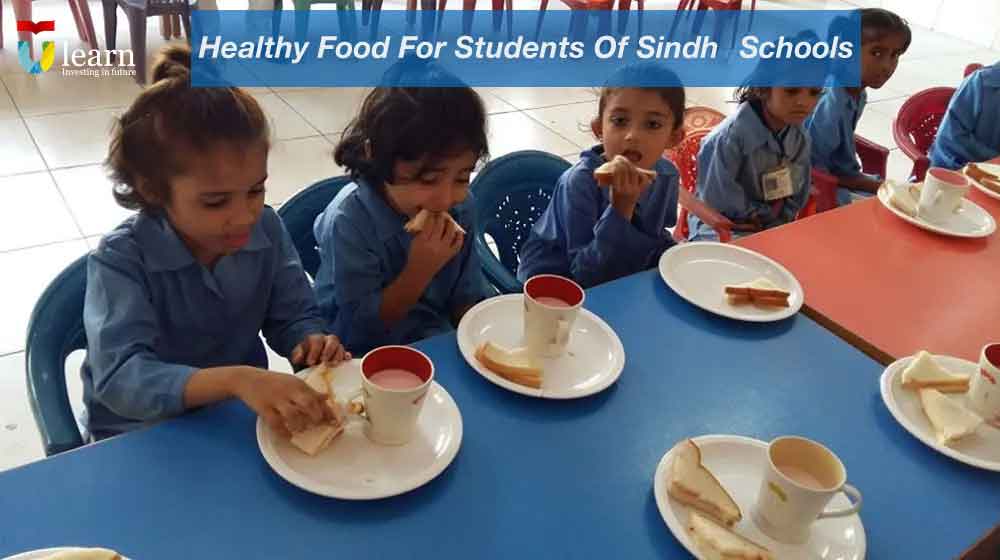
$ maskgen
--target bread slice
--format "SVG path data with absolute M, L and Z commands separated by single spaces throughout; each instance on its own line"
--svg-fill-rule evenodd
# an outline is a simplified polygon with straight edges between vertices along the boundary
M 627 158 L 621 155 L 616 155 L 613 159 L 603 164 L 594 170 L 594 177 L 599 186 L 609 186 L 613 180 L 616 171 L 624 166 L 629 166 L 634 167 L 639 173 L 647 176 L 652 180 L 656 180 L 656 172 L 651 170 L 644 169 L 637 167 Z
M 918 208 L 919 190 L 913 185 L 888 181 L 885 186 L 889 189 L 889 202 L 898 209 L 909 216 L 914 217 L 918 214 Z
M 970 163 L 962 170 L 964 174 L 976 181 L 981 185 L 994 192 L 1000 195 L 1000 177 L 978 166 L 974 163 Z
M 941 445 L 949 446 L 958 440 L 974 433 L 982 422 L 980 417 L 967 409 L 959 403 L 935 389 L 919 389 L 919 395 L 921 404 L 925 413 L 936 433 L 936 438 Z
M 329 423 L 313 426 L 303 431 L 293 434 L 290 440 L 292 444 L 308 455 L 314 456 L 325 448 L 338 436 L 343 432 L 344 413 L 341 406 L 336 400 L 335 395 L 330 385 L 332 371 L 325 366 L 320 365 L 312 370 L 305 380 L 306 384 L 321 394 L 327 395 L 326 406 L 330 409 L 333 419 Z
M 764 307 L 789 307 L 788 299 L 791 293 L 782 289 L 765 277 L 761 277 L 749 282 L 724 286 L 724 293 L 730 305 L 739 305 L 754 304 Z
M 534 388 L 541 388 L 542 383 L 543 371 L 536 359 L 523 349 L 511 350 L 492 342 L 486 341 L 477 348 L 475 356 L 486 368 L 506 379 L 519 384 Z
M 44 560 L 121 560 L 122 556 L 118 553 L 112 550 L 103 548 L 69 548 L 41 557 Z
M 427 221 L 433 213 L 426 209 L 422 209 L 410 220 L 404 224 L 404 230 L 411 234 L 415 234 L 421 232 L 425 226 Z M 448 212 L 439 213 L 453 223 L 454 227 L 464 235 L 466 232 L 454 219 Z
M 691 537 L 703 560 L 772 560 L 775 558 L 768 549 L 722 526 L 696 511 L 691 511 L 687 528 L 688 533 Z
M 902 384 L 904 388 L 915 390 L 923 388 L 933 388 L 943 392 L 965 392 L 969 389 L 970 376 L 952 373 L 944 369 L 933 357 L 928 351 L 920 351 L 902 372 Z
M 710 471 L 703 466 L 700 449 L 691 439 L 682 442 L 675 448 L 668 487 L 668 494 L 677 501 L 703 512 L 729 527 L 743 519 L 737 503 Z

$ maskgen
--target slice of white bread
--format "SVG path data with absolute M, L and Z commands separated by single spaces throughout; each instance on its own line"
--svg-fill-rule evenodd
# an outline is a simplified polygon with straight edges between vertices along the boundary
M 324 449 L 339 435 L 343 432 L 343 422 L 344 414 L 340 404 L 336 401 L 334 393 L 330 387 L 331 370 L 324 366 L 318 366 L 312 370 L 305 380 L 306 384 L 316 391 L 327 396 L 325 403 L 333 415 L 333 420 L 329 423 L 313 426 L 305 430 L 292 435 L 290 442 L 306 454 L 313 456 Z
M 123 559 L 121 555 L 113 550 L 102 548 L 67 548 L 41 557 L 42 560 L 118 560 Z
M 969 387 L 970 376 L 952 373 L 944 369 L 928 351 L 920 351 L 902 372 L 902 386 L 909 389 L 933 388 L 943 392 L 966 392 Z
M 982 421 L 980 417 L 967 409 L 959 403 L 935 389 L 919 389 L 919 396 L 923 410 L 935 431 L 938 442 L 942 445 L 949 446 L 958 440 L 974 433 Z
M 599 186 L 609 186 L 613 180 L 616 170 L 624 166 L 629 166 L 634 167 L 641 174 L 646 176 L 651 180 L 655 180 L 657 175 L 655 171 L 645 169 L 637 167 L 627 158 L 621 155 L 617 155 L 609 161 L 603 164 L 594 170 L 594 177 Z
M 422 209 L 410 220 L 404 224 L 404 230 L 409 233 L 414 234 L 421 232 L 425 226 L 427 221 L 433 213 L 426 209 Z M 448 212 L 442 212 L 440 215 L 451 221 L 455 228 L 464 235 L 466 232 L 454 219 Z
M 541 388 L 543 371 L 536 359 L 523 349 L 512 350 L 491 342 L 486 341 L 477 348 L 475 356 L 485 367 L 504 378 L 521 385 L 536 388 Z
M 674 452 L 668 488 L 670 496 L 682 503 L 698 510 L 730 527 L 742 519 L 742 514 L 737 503 L 710 471 L 702 465 L 701 451 L 692 440 L 688 439 L 677 445 Z
M 702 560 L 772 560 L 775 558 L 768 549 L 738 534 L 708 518 L 696 511 L 691 511 L 687 528 L 688 533 L 694 542 Z

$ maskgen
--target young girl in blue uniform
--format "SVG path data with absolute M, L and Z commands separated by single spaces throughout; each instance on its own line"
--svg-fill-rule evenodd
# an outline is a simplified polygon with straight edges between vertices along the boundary
M 952 97 L 929 154 L 931 165 L 956 170 L 971 162 L 983 162 L 1000 156 L 1000 62 L 978 70 L 964 80 Z
M 351 351 L 359 354 L 379 345 L 408 343 L 451 330 L 470 307 L 490 294 L 473 243 L 475 205 L 469 189 L 470 173 L 487 154 L 486 115 L 481 98 L 469 87 L 379 87 L 370 92 L 335 150 L 335 161 L 350 172 L 354 182 L 344 188 L 315 222 L 314 231 L 322 258 L 314 286 L 325 318 Z M 432 65 L 401 65 L 396 78 L 432 85 L 457 81 Z M 421 233 L 410 234 L 403 225 L 423 210 L 433 213 Z
M 87 427 L 92 439 L 100 439 L 183 413 L 189 409 L 232 397 L 240 398 L 279 432 L 300 431 L 328 416 L 323 397 L 294 376 L 267 371 L 268 362 L 260 331 L 274 350 L 298 364 L 337 363 L 347 357 L 337 338 L 327 332 L 295 249 L 278 216 L 264 204 L 269 132 L 265 115 L 251 96 L 236 88 L 196 89 L 190 87 L 190 50 L 186 47 L 168 47 L 153 68 L 153 82 L 118 120 L 106 163 L 117 185 L 113 194 L 122 206 L 139 211 L 105 236 L 88 260 L 84 321 L 88 345 L 82 375 Z

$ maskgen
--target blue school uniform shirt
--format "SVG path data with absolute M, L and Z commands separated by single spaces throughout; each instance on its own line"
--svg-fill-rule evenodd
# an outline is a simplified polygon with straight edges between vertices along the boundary
M 697 196 L 733 222 L 749 222 L 756 215 L 765 229 L 792 221 L 807 201 L 811 188 L 810 144 L 808 134 L 803 126 L 789 126 L 775 134 L 765 124 L 755 108 L 747 101 L 703 139 L 698 156 Z M 782 153 L 787 160 L 793 185 L 793 194 L 785 198 L 779 210 L 775 213 L 772 203 L 765 200 L 762 179 L 764 174 L 774 170 L 783 161 Z M 718 237 L 713 229 L 692 213 L 688 216 L 691 239 L 712 239 Z
M 825 90 L 816 108 L 803 125 L 809 133 L 811 144 L 811 161 L 813 166 L 823 169 L 838 177 L 857 177 L 863 173 L 857 157 L 855 138 L 855 130 L 867 104 L 867 93 L 863 89 L 857 99 L 843 87 L 830 87 Z
M 1000 63 L 979 70 L 965 79 L 952 97 L 929 154 L 931 165 L 951 169 L 958 169 L 970 162 L 981 162 L 1000 156 Z
M 523 282 L 537 274 L 556 274 L 571 278 L 586 288 L 650 268 L 656 264 L 662 252 L 675 243 L 667 228 L 676 225 L 679 175 L 672 163 L 661 157 L 655 165 L 656 179 L 639 198 L 631 221 L 626 220 L 611 206 L 610 189 L 599 187 L 593 175 L 595 169 L 606 162 L 601 145 L 581 152 L 580 160 L 559 178 L 549 205 L 533 226 L 529 237 L 519 250 L 518 278 Z
M 465 201 L 451 209 L 450 214 L 467 232 L 462 248 L 434 277 L 418 301 L 400 321 L 388 327 L 379 316 L 383 291 L 399 276 L 407 262 L 412 237 L 403 227 L 408 218 L 391 208 L 376 190 L 360 180 L 343 188 L 313 224 L 322 262 L 316 276 L 315 288 L 322 314 L 340 337 L 346 348 L 357 355 L 381 345 L 411 343 L 452 329 L 451 315 L 454 310 L 477 303 L 490 294 L 472 241 L 475 228 L 475 201 L 471 192 Z
M 314 295 L 288 233 L 274 211 L 266 206 L 246 245 L 234 254 L 224 256 L 210 269 L 198 262 L 165 217 L 139 212 L 106 235 L 88 259 L 84 317 L 88 346 L 81 372 L 88 430 L 97 440 L 184 412 L 183 390 L 192 374 L 201 368 L 244 365 L 266 368 L 269 361 L 258 333 L 262 332 L 273 349 L 285 357 L 309 334 L 326 332 Z

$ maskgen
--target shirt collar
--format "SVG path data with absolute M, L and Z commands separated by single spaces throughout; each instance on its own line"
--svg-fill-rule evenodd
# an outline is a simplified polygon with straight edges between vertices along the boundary
M 751 104 L 751 102 L 746 102 L 741 104 L 737 111 L 737 116 L 735 120 L 733 128 L 742 136 L 743 140 L 745 153 L 751 153 L 766 145 L 774 138 L 774 134 L 764 123 L 762 118 Z
M 357 196 L 372 219 L 372 223 L 379 241 L 385 241 L 403 232 L 403 228 L 408 218 L 390 207 L 388 203 L 376 189 L 367 184 L 364 180 L 359 178 L 357 181 L 358 185 Z
M 177 270 L 191 265 L 197 262 L 190 250 L 165 216 L 139 212 L 135 224 L 135 236 L 143 248 L 146 263 L 151 271 L 160 271 Z M 262 223 L 263 215 L 257 222 L 251 232 L 251 237 L 247 244 L 238 251 L 242 252 L 260 251 L 272 246 L 270 238 L 264 230 Z
M 981 78 L 983 84 L 989 87 L 1000 87 L 1000 63 L 987 67 L 985 67 L 976 72 Z

